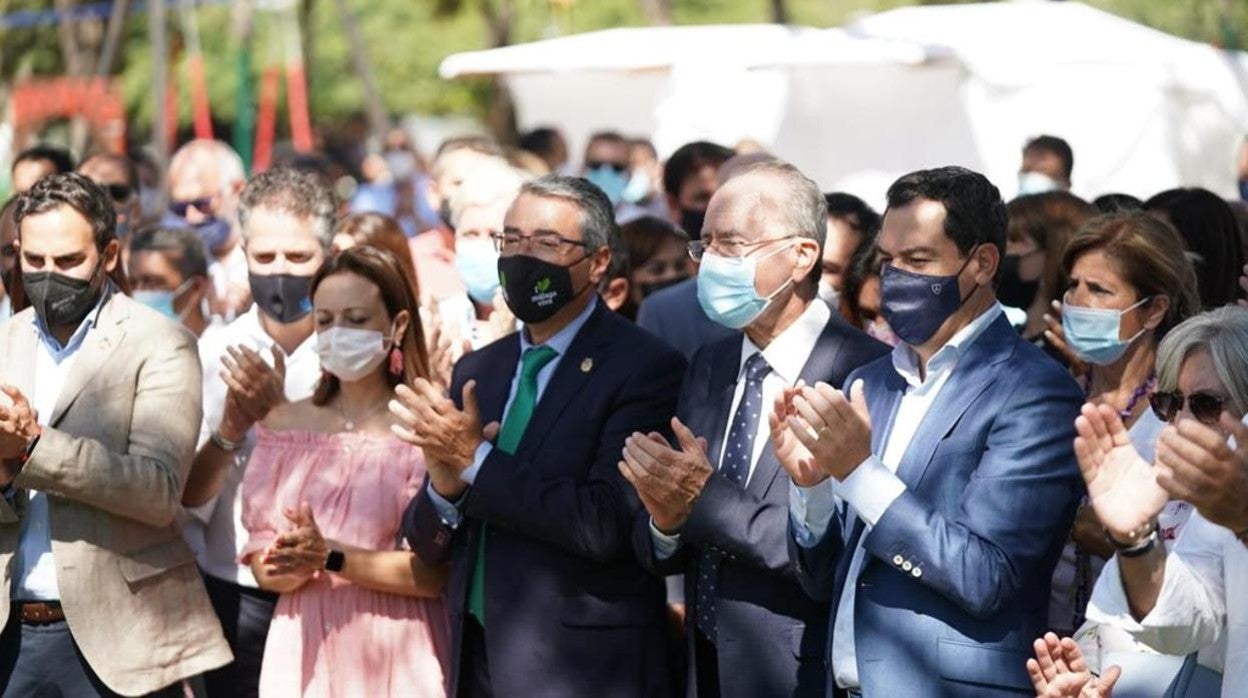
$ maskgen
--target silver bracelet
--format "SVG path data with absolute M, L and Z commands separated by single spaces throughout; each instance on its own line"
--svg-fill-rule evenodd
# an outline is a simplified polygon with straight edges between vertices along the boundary
M 210 436 L 211 442 L 224 452 L 231 453 L 236 452 L 242 449 L 244 445 L 245 441 L 232 441 L 224 437 L 215 429 Z

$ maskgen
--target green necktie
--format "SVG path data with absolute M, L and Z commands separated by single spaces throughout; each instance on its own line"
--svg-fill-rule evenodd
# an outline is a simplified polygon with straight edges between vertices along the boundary
M 521 359 L 520 377 L 516 392 L 501 427 L 495 447 L 509 454 L 514 454 L 521 440 L 535 408 L 538 393 L 537 376 L 542 369 L 559 354 L 550 346 L 539 346 L 526 350 Z M 469 594 L 469 612 L 484 628 L 484 598 L 485 546 L 486 528 L 483 523 L 480 531 L 473 574 Z

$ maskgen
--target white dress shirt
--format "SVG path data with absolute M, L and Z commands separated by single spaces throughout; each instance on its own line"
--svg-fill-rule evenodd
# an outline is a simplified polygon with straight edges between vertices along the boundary
M 214 294 L 219 298 L 225 297 L 233 287 L 249 288 L 249 271 L 246 254 L 242 244 L 238 244 L 222 259 L 209 258 L 208 275 L 212 285 Z M 237 319 L 232 317 L 222 317 L 227 322 Z
M 28 490 L 28 506 L 21 523 L 19 543 L 14 562 L 12 599 L 24 601 L 53 601 L 60 599 L 56 568 L 51 545 L 49 509 L 46 495 L 36 490 Z M 38 423 L 42 426 L 47 426 L 80 350 L 98 321 L 99 314 L 111 292 L 107 290 L 63 347 L 48 331 L 37 313 L 32 316 L 39 339 L 36 353 L 33 395 L 29 397 L 32 408 L 37 411 Z
M 870 456 L 843 481 L 828 480 L 811 488 L 791 487 L 790 510 L 797 542 L 804 547 L 812 547 L 822 538 L 840 502 L 846 505 L 842 535 L 848 541 L 857 517 L 866 525 L 855 549 L 835 614 L 832 635 L 832 668 L 837 684 L 843 688 L 859 688 L 854 619 L 857 578 L 862 568 L 866 551 L 861 542 L 897 498 L 906 490 L 906 485 L 894 474 L 925 417 L 967 350 L 1003 312 L 1000 305 L 994 304 L 951 338 L 927 363 L 925 375 L 920 373 L 920 358 L 906 343 L 897 345 L 892 354 L 893 367 L 906 382 L 905 392 L 883 445 L 883 454 Z
M 742 333 L 742 345 L 738 373 L 732 401 L 724 420 L 724 440 L 713 463 L 717 469 L 722 461 L 737 408 L 744 396 L 746 361 L 760 352 L 772 370 L 763 378 L 762 395 L 764 414 L 759 417 L 747 478 L 743 486 L 747 486 L 760 458 L 770 439 L 770 429 L 767 417 L 775 400 L 784 388 L 794 386 L 831 317 L 831 312 L 827 304 L 817 300 L 810 303 L 800 316 L 763 350 Z M 661 560 L 670 557 L 679 547 L 679 534 L 667 535 L 659 531 L 652 522 L 650 528 L 656 556 Z
M 540 401 L 556 369 L 568 351 L 571 344 L 598 305 L 599 299 L 595 295 L 588 306 L 566 326 L 541 345 L 535 345 L 529 340 L 526 329 L 519 332 L 520 351 L 511 382 L 509 393 L 500 424 L 505 422 L 505 417 L 517 392 L 524 353 L 535 346 L 547 346 L 555 350 L 556 355 L 540 369 L 536 377 L 537 391 L 534 405 L 540 405 Z M 431 487 L 428 491 L 431 500 L 445 524 L 454 528 L 458 526 L 462 518 L 456 503 L 447 500 Z M 473 463 L 460 474 L 461 480 L 471 486 L 486 459 L 495 447 L 488 441 L 482 441 L 475 452 Z
M 249 567 L 237 563 L 249 536 L 241 520 L 242 508 L 241 482 L 256 440 L 254 427 L 246 435 L 243 448 L 231 455 L 232 463 L 220 493 L 206 504 L 189 510 L 183 528 L 184 535 L 195 552 L 201 569 L 216 578 L 255 588 L 257 584 Z M 204 335 L 200 341 L 199 350 L 203 371 L 203 417 L 198 448 L 202 448 L 222 420 L 228 388 L 220 376 L 227 347 L 242 345 L 255 349 L 268 363 L 272 361 L 271 349 L 275 342 L 261 326 L 258 308 L 254 305 L 231 323 Z M 319 359 L 315 349 L 315 334 L 311 336 L 285 358 L 286 371 L 285 388 L 287 400 L 295 401 L 310 397 L 321 374 Z
M 1241 695 L 1248 682 L 1248 598 L 1242 586 L 1248 581 L 1248 545 L 1236 538 L 1233 532 L 1206 519 L 1194 511 L 1166 558 L 1162 587 L 1151 612 L 1138 621 L 1133 617 L 1123 584 L 1117 556 L 1108 561 L 1093 590 L 1086 615 L 1089 622 L 1115 626 L 1125 631 L 1141 643 L 1160 653 L 1180 656 L 1200 651 L 1200 663 L 1217 669 L 1219 655 L 1224 655 L 1222 689 L 1223 698 Z

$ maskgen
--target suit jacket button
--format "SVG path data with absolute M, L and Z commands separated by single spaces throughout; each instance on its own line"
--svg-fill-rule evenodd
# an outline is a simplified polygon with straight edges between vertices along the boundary
M 903 562 L 902 567 L 903 571 L 910 572 L 913 567 L 912 563 L 908 560 Z
M 921 568 L 916 566 L 911 571 L 911 573 L 914 578 L 918 578 L 922 576 Z
M 897 566 L 901 566 L 904 562 L 904 558 L 900 554 L 893 556 L 893 564 Z

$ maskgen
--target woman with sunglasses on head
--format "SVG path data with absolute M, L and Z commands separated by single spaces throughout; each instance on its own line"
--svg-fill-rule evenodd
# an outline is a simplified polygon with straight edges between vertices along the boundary
M 398 543 L 402 512 L 426 477 L 422 450 L 410 448 L 391 434 L 392 418 L 387 408 L 394 386 L 430 376 L 414 289 L 392 253 L 359 245 L 328 260 L 313 279 L 311 287 L 322 377 L 312 397 L 277 409 L 265 420 L 243 482 L 243 520 L 250 537 L 243 554 L 262 588 L 281 594 L 266 644 L 260 683 L 260 696 L 444 696 L 449 627 L 441 596 L 448 570 L 427 565 Z
M 1088 610 L 1089 620 L 1074 636 L 1075 645 L 1052 636 L 1039 643 L 1033 676 L 1042 678 L 1041 663 L 1050 665 L 1047 655 L 1076 647 L 1091 673 L 1116 662 L 1125 662 L 1119 690 L 1132 692 L 1152 686 L 1158 696 L 1165 690 L 1182 657 L 1147 659 L 1132 657 L 1136 652 L 1154 656 L 1161 647 L 1148 648 L 1127 631 L 1140 632 L 1148 609 L 1137 603 L 1144 596 L 1138 576 L 1153 577 L 1160 569 L 1147 569 L 1143 559 L 1157 550 L 1178 553 L 1203 546 L 1202 542 L 1187 537 L 1206 538 L 1211 524 L 1200 516 L 1193 517 L 1195 507 L 1164 489 L 1168 477 L 1167 454 L 1159 454 L 1154 468 L 1152 457 L 1145 459 L 1114 410 L 1088 404 L 1078 424 L 1080 436 L 1076 451 L 1095 507 L 1115 528 L 1128 513 L 1148 523 L 1138 545 L 1110 532 L 1120 557 L 1106 567 L 1095 585 Z M 1227 427 L 1241 421 L 1248 412 L 1248 309 L 1228 306 L 1190 318 L 1170 331 L 1157 349 L 1157 388 L 1150 397 L 1151 415 L 1161 423 L 1176 427 L 1186 421 L 1195 422 L 1227 441 L 1235 434 Z M 1230 649 L 1241 654 L 1244 649 L 1218 644 L 1206 647 L 1173 647 L 1178 655 L 1197 650 L 1200 665 L 1222 672 Z M 1149 641 L 1160 645 L 1168 638 L 1155 633 Z M 1127 619 L 1123 607 L 1129 603 L 1134 620 Z
M 1139 450 L 1148 458 L 1163 424 L 1149 412 L 1149 396 L 1157 387 L 1155 367 L 1158 344 L 1170 329 L 1200 310 L 1193 268 L 1184 255 L 1183 240 L 1170 225 L 1144 212 L 1130 211 L 1094 217 L 1075 233 L 1064 251 L 1062 267 L 1068 281 L 1060 316 L 1066 344 L 1085 366 L 1077 376 L 1090 404 L 1110 406 L 1128 428 Z M 1054 572 L 1049 626 L 1064 635 L 1080 626 L 1091 587 L 1103 563 L 1113 551 L 1091 509 L 1084 506 L 1076 517 L 1072 538 Z

